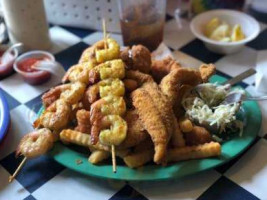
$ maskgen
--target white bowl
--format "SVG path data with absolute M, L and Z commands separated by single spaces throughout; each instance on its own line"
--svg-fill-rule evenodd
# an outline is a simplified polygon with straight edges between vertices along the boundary
M 250 16 L 242 12 L 225 9 L 220 9 L 218 10 L 208 11 L 204 13 L 197 15 L 191 22 L 190 26 L 191 30 L 196 37 L 204 42 L 205 45 L 210 51 L 221 54 L 230 54 L 235 53 L 239 51 L 243 48 L 245 44 L 251 41 L 257 37 L 260 31 L 260 27 L 258 22 Z M 224 42 L 212 40 L 204 35 L 204 30 L 208 22 L 214 17 L 218 17 L 220 20 L 224 21 L 232 26 L 236 24 L 240 24 L 243 31 L 246 37 L 246 38 L 240 41 L 234 42 Z

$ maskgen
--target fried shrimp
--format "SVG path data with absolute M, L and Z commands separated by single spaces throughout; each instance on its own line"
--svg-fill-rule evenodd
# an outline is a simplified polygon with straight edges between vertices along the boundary
M 83 52 L 79 61 L 79 63 L 83 63 L 85 62 L 92 61 L 95 63 L 99 64 L 109 60 L 118 59 L 120 55 L 120 48 L 118 44 L 114 39 L 109 38 L 105 41 L 106 40 L 102 40 L 96 43 L 91 47 L 88 48 Z M 104 47 L 106 46 L 107 48 Z
M 90 70 L 89 79 L 89 81 L 92 85 L 100 80 L 109 79 L 107 78 L 119 79 L 123 79 L 125 75 L 125 69 L 123 61 L 120 59 L 115 59 L 117 60 L 108 61 L 97 66 L 94 69 Z
M 107 96 L 95 102 L 91 105 L 90 116 L 90 121 L 92 126 L 91 131 L 92 139 L 92 143 L 95 144 L 98 140 L 98 136 L 101 129 L 101 121 L 104 116 L 109 115 L 120 115 L 120 116 L 124 114 L 126 110 L 126 105 L 124 100 L 123 97 L 109 96 Z
M 108 115 L 104 117 L 101 120 L 100 127 L 101 125 L 101 131 L 99 135 L 99 139 L 102 144 L 107 145 L 118 145 L 123 142 L 126 137 L 127 133 L 127 123 L 118 115 Z
M 67 71 L 62 79 L 62 82 L 65 83 L 69 81 L 70 82 L 79 82 L 83 83 L 87 85 L 89 82 L 89 72 L 94 66 L 95 65 L 91 62 L 84 62 L 86 63 L 77 64 L 68 69 L 68 71 Z
M 89 101 L 89 97 L 90 87 L 88 87 L 83 95 L 82 100 L 81 98 L 81 102 L 83 106 L 83 108 L 89 111 L 91 106 L 91 103 Z M 97 99 L 98 99 L 98 97 L 94 97 Z
M 125 49 L 121 52 L 121 58 L 125 63 L 128 69 L 135 70 L 137 70 L 144 73 L 149 73 L 151 68 L 151 56 L 150 52 L 145 46 L 141 45 L 135 45 L 130 49 L 129 47 Z
M 91 129 L 90 120 L 90 112 L 84 109 L 80 109 L 82 110 L 78 110 L 76 114 L 76 117 L 78 125 L 75 127 L 75 131 L 76 130 L 80 132 L 90 134 Z
M 125 88 L 127 92 L 131 92 L 138 88 L 138 84 L 137 81 L 130 79 L 124 79 L 123 81 Z
M 96 59 L 98 63 L 102 63 L 106 61 L 113 60 L 119 58 L 120 52 L 120 47 L 116 41 L 114 39 L 108 38 L 108 39 L 100 41 L 100 42 L 96 44 L 96 48 L 95 53 Z M 105 45 L 107 45 L 107 48 L 105 48 Z
M 145 83 L 148 82 L 154 82 L 153 78 L 150 75 L 142 73 L 142 72 L 132 70 L 128 70 L 127 72 L 126 70 L 126 78 L 129 79 L 136 81 L 139 85 L 140 86 Z
M 154 79 L 158 82 L 164 77 L 172 71 L 172 70 L 181 68 L 181 66 L 171 57 L 169 56 L 162 60 L 154 60 L 152 61 L 151 70 L 152 75 Z
M 42 155 L 46 153 L 53 145 L 54 140 L 52 134 L 52 133 L 49 129 L 45 128 L 41 128 L 43 129 L 36 130 L 25 135 L 21 140 L 16 151 L 16 154 L 17 156 L 22 154 L 23 155 L 28 158 L 34 158 Z
M 69 84 L 67 89 L 62 92 L 60 96 L 60 98 L 65 100 L 70 105 L 78 103 L 82 98 L 86 87 L 85 84 L 84 84 L 80 82 L 74 82 L 76 83 Z
M 63 128 L 68 124 L 71 111 L 71 107 L 65 101 L 61 99 L 59 99 L 49 106 L 39 118 L 34 122 L 34 127 L 38 127 L 42 126 L 49 129 L 54 130 L 59 130 Z
M 94 85 L 89 87 L 88 96 L 89 103 L 93 104 L 92 103 L 99 99 L 99 97 L 103 98 L 109 95 L 116 96 L 123 96 L 125 92 L 124 84 L 121 80 L 117 79 L 106 79 L 102 81 L 101 81 Z
M 42 101 L 44 106 L 47 107 L 48 107 L 58 99 L 60 98 L 64 99 L 67 103 L 71 104 L 75 104 L 79 102 L 79 100 L 83 97 L 84 89 L 85 91 L 85 86 L 84 84 L 79 82 L 74 82 L 76 83 L 72 83 L 60 85 L 55 87 L 51 89 L 42 96 Z
M 78 63 L 80 64 L 82 63 L 91 62 L 97 65 L 97 62 L 95 56 L 95 52 L 96 48 L 94 44 L 93 46 L 86 48 L 83 52 L 80 58 Z
M 42 102 L 45 108 L 47 108 L 48 107 L 58 99 L 59 99 L 61 94 L 63 91 L 68 89 L 69 88 L 69 84 L 63 84 L 65 85 L 60 85 L 50 89 L 49 91 L 43 94 L 42 98 Z

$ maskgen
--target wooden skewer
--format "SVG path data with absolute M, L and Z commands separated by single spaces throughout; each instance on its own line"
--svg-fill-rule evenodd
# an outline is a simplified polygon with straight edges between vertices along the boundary
M 9 183 L 11 183 L 17 175 L 18 173 L 21 169 L 25 163 L 27 159 L 27 157 L 24 157 L 24 158 L 20 164 L 17 168 L 13 175 L 9 177 L 9 181 L 8 179 Z
M 107 39 L 106 27 L 106 23 L 104 18 L 102 19 L 102 23 L 104 38 L 104 46 L 106 50 L 107 48 L 107 43 L 106 39 Z
M 116 168 L 116 161 L 115 146 L 113 145 L 111 145 L 112 160 L 113 172 L 114 173 L 116 173 L 117 169 Z M 104 48 L 107 49 L 107 44 L 106 39 L 107 41 L 106 25 L 105 19 L 103 17 L 102 22 L 103 31 L 104 39 Z
M 116 158 L 115 151 L 115 147 L 113 144 L 111 147 L 112 149 L 112 153 L 111 151 L 112 155 L 112 159 L 113 173 L 116 173 L 117 169 L 116 168 Z

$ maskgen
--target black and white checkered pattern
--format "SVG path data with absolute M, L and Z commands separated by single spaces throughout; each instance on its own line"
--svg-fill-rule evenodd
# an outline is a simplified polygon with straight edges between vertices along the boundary
M 114 200 L 125 199 L 151 200 L 156 199 L 216 199 L 221 200 L 254 199 L 267 199 L 267 143 L 266 139 L 267 127 L 267 102 L 259 102 L 262 112 L 263 121 L 261 131 L 254 143 L 247 151 L 230 162 L 218 168 L 176 180 L 155 182 L 130 182 L 106 180 L 88 177 L 68 169 L 59 164 L 49 157 L 45 156 L 32 160 L 27 161 L 21 172 L 10 185 L 7 180 L 10 174 L 14 172 L 21 160 L 15 158 L 14 152 L 21 137 L 26 133 L 32 130 L 31 123 L 41 105 L 40 95 L 61 80 L 55 76 L 48 82 L 40 86 L 31 86 L 25 83 L 18 74 L 14 74 L 0 81 L 0 86 L 3 90 L 9 104 L 11 117 L 11 127 L 5 139 L 0 145 L 0 200 L 35 200 L 55 200 L 62 199 L 66 200 L 77 199 L 110 199 Z M 189 22 L 183 21 L 184 28 L 179 30 L 174 19 L 168 15 L 165 27 L 164 42 L 173 52 L 174 57 L 181 62 L 184 66 L 197 67 L 203 62 L 208 63 L 212 62 L 216 64 L 219 74 L 228 78 L 238 74 L 256 65 L 256 58 L 259 51 L 267 49 L 267 24 L 261 23 L 261 32 L 258 38 L 251 42 L 239 54 L 224 56 L 215 54 L 207 50 L 201 41 L 195 38 L 189 30 Z M 104 37 L 101 32 L 56 26 L 50 26 L 50 32 L 53 43 L 52 52 L 56 58 L 63 66 L 65 70 L 77 62 L 83 50 Z M 250 77 L 242 84 L 250 93 L 257 94 L 253 88 L 254 77 Z M 111 34 L 118 42 L 122 45 L 121 35 Z

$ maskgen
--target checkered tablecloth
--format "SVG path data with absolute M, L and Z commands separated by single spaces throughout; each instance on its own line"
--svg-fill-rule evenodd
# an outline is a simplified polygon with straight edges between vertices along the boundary
M 11 126 L 5 139 L 0 145 L 0 200 L 48 200 L 61 200 L 110 199 L 114 200 L 129 199 L 148 200 L 157 199 L 161 200 L 178 199 L 214 199 L 218 200 L 257 199 L 267 199 L 267 142 L 265 138 L 267 131 L 267 102 L 258 102 L 262 112 L 263 121 L 261 130 L 255 141 L 246 152 L 223 166 L 184 178 L 169 181 L 153 182 L 130 182 L 106 180 L 85 176 L 66 168 L 47 156 L 42 157 L 28 161 L 14 181 L 9 185 L 8 178 L 22 160 L 15 158 L 14 152 L 19 141 L 24 134 L 32 130 L 31 124 L 41 106 L 41 94 L 59 82 L 63 73 L 53 78 L 48 82 L 39 86 L 31 86 L 25 83 L 20 76 L 16 73 L 0 81 L 0 86 L 9 103 L 11 118 Z M 255 67 L 257 55 L 261 50 L 267 49 L 267 24 L 261 23 L 261 33 L 255 40 L 251 42 L 239 54 L 224 56 L 215 54 L 207 50 L 201 41 L 195 38 L 190 31 L 188 21 L 183 21 L 183 30 L 178 30 L 174 19 L 169 14 L 166 20 L 164 36 L 164 42 L 172 51 L 175 58 L 185 66 L 197 67 L 202 63 L 215 63 L 217 67 L 217 74 L 229 78 L 242 72 L 251 67 Z M 83 50 L 97 41 L 103 38 L 103 33 L 90 30 L 84 30 L 50 25 L 50 30 L 53 46 L 51 51 L 63 66 L 65 70 L 77 62 Z M 254 89 L 254 76 L 244 80 L 242 84 L 251 94 L 257 94 Z M 121 35 L 111 34 L 121 45 L 122 43 Z

